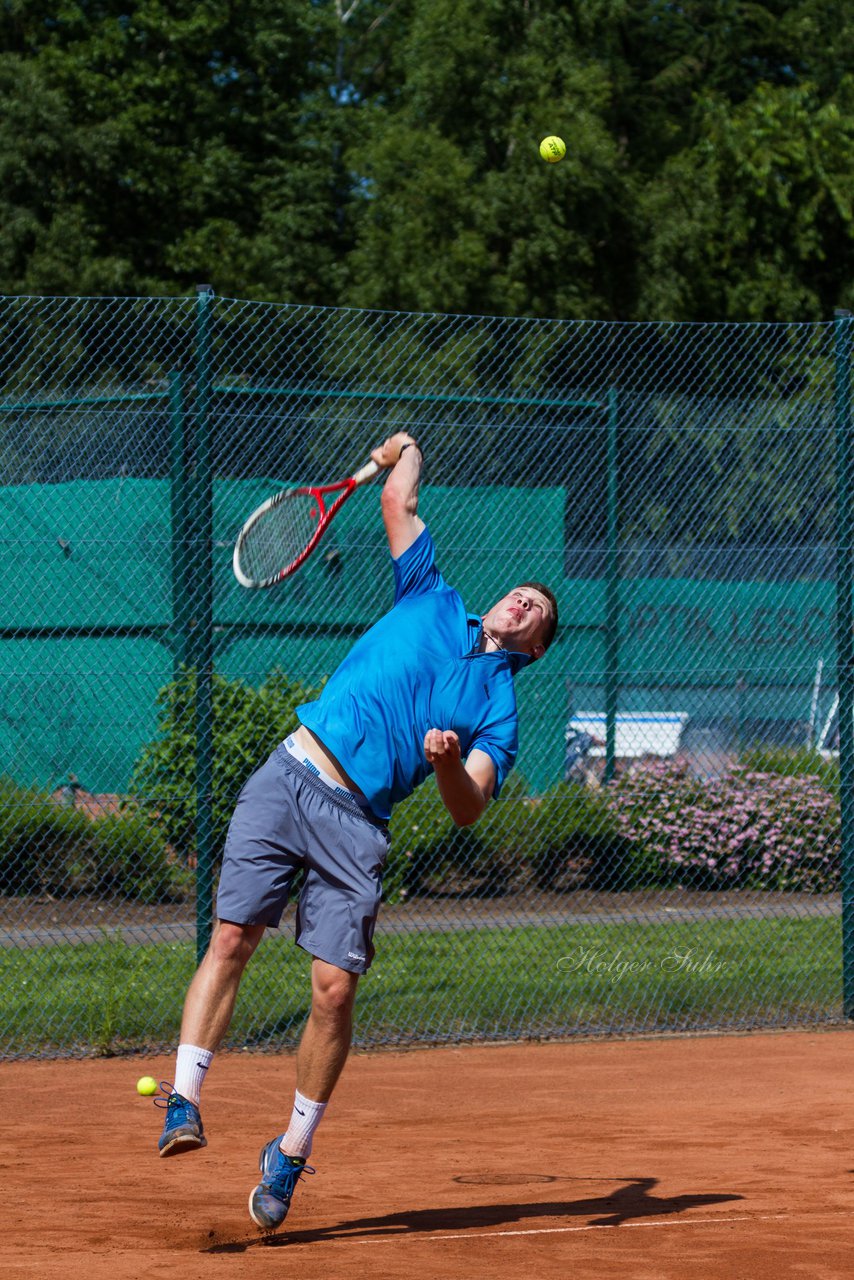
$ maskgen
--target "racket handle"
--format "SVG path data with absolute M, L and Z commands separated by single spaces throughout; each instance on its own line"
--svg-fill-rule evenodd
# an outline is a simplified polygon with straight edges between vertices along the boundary
M 352 479 L 357 486 L 362 484 L 374 478 L 381 468 L 375 461 L 371 460 L 353 475 Z

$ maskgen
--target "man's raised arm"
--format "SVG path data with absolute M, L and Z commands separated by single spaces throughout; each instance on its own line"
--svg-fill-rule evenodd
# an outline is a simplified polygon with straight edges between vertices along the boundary
M 424 523 L 417 514 L 418 494 L 422 464 L 421 450 L 413 437 L 400 431 L 385 441 L 383 445 L 372 452 L 372 458 L 379 466 L 392 469 L 382 491 L 382 513 L 392 558 L 397 559 L 411 546 L 424 528 Z

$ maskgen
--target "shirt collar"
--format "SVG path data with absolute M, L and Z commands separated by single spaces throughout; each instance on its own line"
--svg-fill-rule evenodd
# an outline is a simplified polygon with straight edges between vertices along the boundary
M 480 648 L 483 632 L 482 619 L 475 615 L 467 614 L 467 622 L 470 630 L 470 634 L 474 634 L 473 643 L 467 657 L 487 657 L 492 659 L 499 658 L 504 659 L 512 675 L 516 674 L 534 660 L 531 655 L 520 651 L 501 649 L 493 651 L 488 654 L 482 653 Z

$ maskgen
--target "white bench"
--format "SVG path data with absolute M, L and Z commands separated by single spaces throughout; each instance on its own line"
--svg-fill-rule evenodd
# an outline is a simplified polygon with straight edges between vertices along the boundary
M 615 759 L 629 759 L 647 756 L 672 757 L 678 751 L 683 728 L 689 718 L 688 713 L 674 712 L 617 713 L 615 724 Z M 567 743 L 576 733 L 585 733 L 604 743 L 606 738 L 607 723 L 605 714 L 580 711 L 570 719 L 566 735 Z M 590 747 L 589 757 L 605 757 L 606 749 L 604 745 Z

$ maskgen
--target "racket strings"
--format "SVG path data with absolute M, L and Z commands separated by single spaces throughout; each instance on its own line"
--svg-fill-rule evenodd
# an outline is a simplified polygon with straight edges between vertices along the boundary
M 319 510 L 316 500 L 310 495 L 297 493 L 285 497 L 278 503 L 262 513 L 258 518 L 243 534 L 239 551 L 239 563 L 246 576 L 254 582 L 264 582 L 287 568 L 302 554 L 317 531 Z

